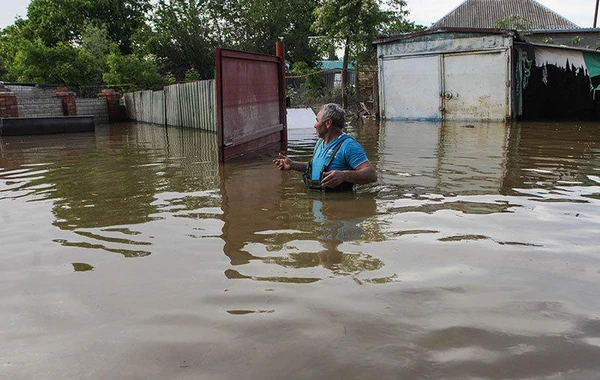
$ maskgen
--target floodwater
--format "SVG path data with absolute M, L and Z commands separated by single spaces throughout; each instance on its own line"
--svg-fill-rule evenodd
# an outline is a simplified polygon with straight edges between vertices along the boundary
M 281 172 L 271 163 L 272 154 L 264 151 L 222 166 L 217 163 L 215 135 L 201 131 L 132 123 L 97 127 L 96 133 L 0 138 L 0 375 L 4 379 L 600 379 L 600 125 L 588 123 L 480 124 L 447 124 L 416 122 L 368 123 L 348 129 L 364 145 L 379 174 L 379 181 L 350 195 L 310 193 L 304 189 L 299 173 Z M 290 131 L 290 155 L 298 159 L 309 158 L 315 138 L 312 125 Z

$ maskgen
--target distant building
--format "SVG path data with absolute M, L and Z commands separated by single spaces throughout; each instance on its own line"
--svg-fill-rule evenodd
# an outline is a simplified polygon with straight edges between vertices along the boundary
M 594 50 L 529 43 L 521 39 L 516 31 L 499 29 L 441 28 L 407 35 L 385 38 L 376 42 L 378 59 L 379 111 L 383 118 L 417 120 L 504 120 L 519 119 L 530 120 L 553 119 L 592 119 L 598 115 L 598 100 L 594 89 L 600 85 L 600 53 Z
M 534 0 L 466 0 L 435 23 L 431 25 L 429 29 L 452 28 L 493 28 L 518 30 L 521 38 L 533 43 L 539 43 L 571 46 L 586 49 L 597 49 L 600 45 L 600 28 L 581 28 L 576 24 Z
M 387 37 L 375 42 L 378 60 L 379 110 L 382 117 L 390 119 L 423 119 L 430 120 L 591 119 L 600 116 L 600 97 L 596 94 L 600 86 L 600 53 L 595 50 L 599 45 L 600 29 L 584 29 L 534 0 L 466 0 L 423 32 Z
M 321 75 L 323 78 L 327 87 L 332 88 L 341 88 L 341 74 L 343 66 L 343 61 L 339 60 L 326 60 L 324 61 L 316 61 L 317 65 L 322 71 Z M 356 86 L 356 76 L 355 65 L 349 61 L 347 69 L 347 86 Z
M 569 29 L 580 28 L 576 24 L 534 0 L 466 0 L 431 26 L 430 29 L 446 28 L 450 27 L 459 28 L 495 28 L 536 30 L 559 29 Z M 504 23 L 522 24 L 525 28 L 512 25 L 500 25 Z

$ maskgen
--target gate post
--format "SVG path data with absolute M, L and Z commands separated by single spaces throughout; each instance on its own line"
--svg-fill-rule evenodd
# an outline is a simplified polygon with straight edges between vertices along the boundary
M 18 112 L 18 103 L 16 95 L 12 92 L 6 89 L 2 86 L 0 86 L 0 117 L 19 117 Z
M 118 121 L 122 121 L 125 119 L 120 105 L 120 94 L 113 89 L 103 89 L 98 95 L 99 98 L 104 98 L 107 102 L 108 114 L 110 122 Z
M 57 91 L 52 95 L 53 98 L 57 98 L 61 100 L 62 104 L 63 112 L 63 116 L 76 116 L 77 114 L 76 104 L 75 97 L 75 92 L 69 91 L 67 87 L 57 87 Z

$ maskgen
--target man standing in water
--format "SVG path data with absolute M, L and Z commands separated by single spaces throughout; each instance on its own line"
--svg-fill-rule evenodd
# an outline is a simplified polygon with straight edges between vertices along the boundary
M 302 162 L 294 161 L 281 153 L 273 162 L 282 170 L 292 170 L 304 172 L 304 180 L 309 189 L 325 191 L 353 191 L 356 184 L 364 184 L 377 181 L 377 172 L 368 159 L 362 146 L 353 138 L 342 131 L 345 121 L 345 111 L 338 104 L 330 103 L 321 107 L 318 113 L 314 127 L 319 137 L 314 149 L 313 158 L 308 162 Z

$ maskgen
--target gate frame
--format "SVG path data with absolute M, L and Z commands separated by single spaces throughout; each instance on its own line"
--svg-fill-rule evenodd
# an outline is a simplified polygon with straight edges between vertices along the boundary
M 223 163 L 231 159 L 247 153 L 261 149 L 279 142 L 281 150 L 285 151 L 287 147 L 287 128 L 285 74 L 285 52 L 283 42 L 276 42 L 276 56 L 220 48 L 216 48 L 216 90 L 217 112 L 217 126 L 219 162 Z M 248 70 L 252 71 L 252 63 L 260 62 L 273 63 L 276 70 L 278 85 L 278 96 L 279 124 L 265 126 L 254 132 L 233 138 L 225 142 L 225 128 L 229 128 L 224 119 L 224 95 L 228 89 L 223 86 L 223 80 L 229 74 L 224 71 L 224 67 L 228 60 L 248 61 Z M 249 104 L 259 108 L 260 102 L 256 101 L 248 101 L 250 97 L 244 100 Z

